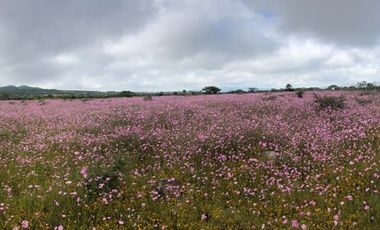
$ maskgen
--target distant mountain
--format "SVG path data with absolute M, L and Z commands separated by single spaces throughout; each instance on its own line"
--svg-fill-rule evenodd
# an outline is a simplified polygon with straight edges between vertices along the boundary
M 3 91 L 9 91 L 9 92 L 13 91 L 18 90 L 18 87 L 11 85 L 9 86 L 0 87 L 0 90 Z
M 26 85 L 21 86 L 17 87 L 17 86 L 10 85 L 8 86 L 0 87 L 0 92 L 1 94 L 18 95 L 32 95 L 49 93 L 55 91 L 57 90 L 42 89 L 42 88 L 26 86 Z
M 108 92 L 92 91 L 70 90 L 44 89 L 37 87 L 33 87 L 25 85 L 19 86 L 10 85 L 6 86 L 0 87 L 0 99 L 20 99 L 43 98 L 73 98 L 96 97 L 105 97 L 114 96 L 118 94 L 118 92 L 112 92 L 114 91 Z
M 16 87 L 16 88 L 24 90 L 44 90 L 44 89 L 37 87 L 33 87 L 25 85 L 21 85 L 23 86 Z

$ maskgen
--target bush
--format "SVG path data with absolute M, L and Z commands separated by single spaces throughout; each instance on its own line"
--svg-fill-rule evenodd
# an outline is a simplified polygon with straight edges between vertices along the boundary
M 143 99 L 146 101 L 152 101 L 153 99 L 152 95 L 145 95 Z
M 318 105 L 318 109 L 320 110 L 329 109 L 337 110 L 338 109 L 343 109 L 345 106 L 345 98 L 343 95 L 339 96 L 322 96 L 315 94 L 314 95 L 315 101 Z
M 270 101 L 278 99 L 276 98 L 278 97 L 274 95 L 270 95 L 268 96 L 267 96 L 260 98 L 264 101 Z
M 114 189 L 118 188 L 121 182 L 120 178 L 120 174 L 127 168 L 126 165 L 127 161 L 122 155 L 118 155 L 112 165 L 108 168 L 103 169 L 99 167 L 91 169 L 92 172 L 86 186 L 88 198 L 92 199 L 102 194 L 107 193 Z
M 296 94 L 298 98 L 303 98 L 304 92 L 305 91 L 299 90 L 298 90 L 294 93 Z
M 364 98 L 356 97 L 355 100 L 358 104 L 363 105 L 371 104 L 373 102 L 372 100 L 368 98 Z

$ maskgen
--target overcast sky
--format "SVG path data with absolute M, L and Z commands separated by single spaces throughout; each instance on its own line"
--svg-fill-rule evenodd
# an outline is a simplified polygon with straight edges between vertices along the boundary
M 295 86 L 327 86 L 331 84 L 348 85 L 363 81 L 380 83 L 380 6 L 380 1 L 368 0 L 210 0 L 0 0 L 0 85 L 29 85 L 49 88 L 99 90 L 125 90 L 148 91 L 199 89 L 207 85 L 216 85 L 224 89 L 253 87 L 264 88 L 284 87 L 287 82 Z

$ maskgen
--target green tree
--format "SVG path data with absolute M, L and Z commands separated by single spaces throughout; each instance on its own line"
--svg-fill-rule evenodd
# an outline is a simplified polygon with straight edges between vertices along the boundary
M 376 85 L 372 83 L 368 83 L 366 87 L 368 89 L 375 89 L 376 87 Z
M 326 88 L 329 90 L 338 90 L 340 87 L 336 85 L 331 85 Z
M 254 93 L 258 91 L 258 89 L 253 87 L 252 87 L 248 89 L 249 94 L 250 93 Z
M 134 93 L 130 91 L 123 91 L 119 93 L 119 96 L 124 97 L 131 97 L 135 96 L 135 93 Z
M 221 91 L 221 89 L 215 86 L 207 86 L 203 88 L 202 91 L 206 94 L 216 94 Z
M 362 82 L 357 83 L 357 88 L 358 88 L 362 89 L 367 88 L 368 84 L 366 81 L 362 81 Z
M 286 91 L 294 91 L 293 86 L 292 85 L 288 83 L 285 88 Z

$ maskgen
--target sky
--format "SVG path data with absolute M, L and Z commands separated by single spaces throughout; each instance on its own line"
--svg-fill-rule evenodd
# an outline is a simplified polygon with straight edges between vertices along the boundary
M 169 91 L 200 89 L 207 85 L 215 85 L 225 89 L 256 87 L 263 89 L 284 87 L 288 82 L 295 87 L 326 87 L 332 84 L 347 86 L 362 81 L 380 83 L 380 6 L 380 1 L 369 0 L 201 0 L 39 0 L 0 0 L 0 85 L 27 85 L 47 88 L 93 90 Z

